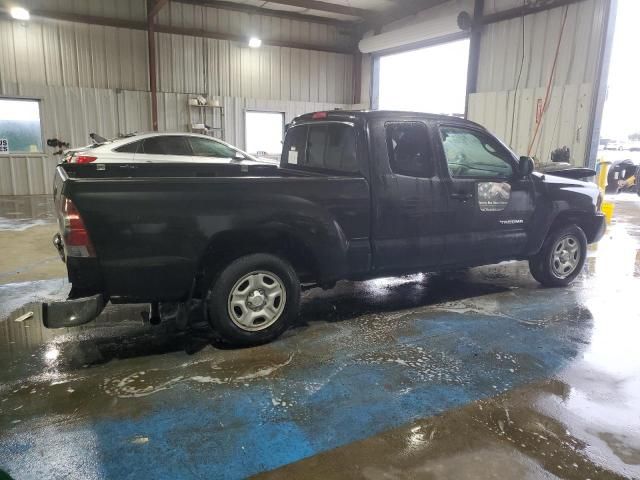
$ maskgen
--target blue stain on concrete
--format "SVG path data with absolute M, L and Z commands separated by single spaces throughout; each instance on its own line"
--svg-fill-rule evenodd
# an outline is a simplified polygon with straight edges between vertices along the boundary
M 589 313 L 569 303 L 560 316 L 553 301 L 527 306 L 514 301 L 506 305 L 508 316 L 484 314 L 466 314 L 438 311 L 416 316 L 410 320 L 410 328 L 389 343 L 366 342 L 351 349 L 337 349 L 328 357 L 306 364 L 304 368 L 293 367 L 276 376 L 245 385 L 218 385 L 199 388 L 186 382 L 146 398 L 150 408 L 141 415 L 121 418 L 108 415 L 50 426 L 47 434 L 33 435 L 30 430 L 17 428 L 13 435 L 0 437 L 0 463 L 17 478 L 52 477 L 69 469 L 79 478 L 130 478 L 141 479 L 210 478 L 235 479 L 275 468 L 421 418 L 428 417 L 551 375 L 580 352 L 589 334 Z M 425 378 L 424 358 L 420 368 L 410 366 L 422 352 L 429 353 Z M 293 348 L 296 336 L 280 342 L 275 348 Z M 274 398 L 281 393 L 292 403 L 285 409 Z M 149 441 L 137 443 L 133 439 L 141 435 Z M 120 399 L 119 402 L 136 402 L 136 399 Z

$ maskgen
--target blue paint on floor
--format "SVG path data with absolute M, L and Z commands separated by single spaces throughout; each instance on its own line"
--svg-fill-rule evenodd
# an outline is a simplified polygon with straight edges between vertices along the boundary
M 356 327 L 349 322 L 327 327 L 330 336 L 306 339 L 304 330 L 269 347 L 306 358 L 299 366 L 295 361 L 278 375 L 244 384 L 203 385 L 183 382 L 145 398 L 147 410 L 127 417 L 110 415 L 108 407 L 101 416 L 49 423 L 45 430 L 33 435 L 36 419 L 26 427 L 16 426 L 10 435 L 0 436 L 0 463 L 17 478 L 52 478 L 71 470 L 80 478 L 133 478 L 137 479 L 214 478 L 235 479 L 271 469 L 482 398 L 549 376 L 578 354 L 590 332 L 589 314 L 571 298 L 554 293 L 557 301 L 550 301 L 543 292 L 533 297 L 535 303 L 523 304 L 515 298 L 502 299 L 501 309 L 507 316 L 478 312 L 457 313 L 440 309 L 412 316 L 400 331 L 372 341 L 348 342 Z M 328 355 L 311 358 L 326 341 L 337 345 Z M 135 405 L 140 399 L 117 399 Z

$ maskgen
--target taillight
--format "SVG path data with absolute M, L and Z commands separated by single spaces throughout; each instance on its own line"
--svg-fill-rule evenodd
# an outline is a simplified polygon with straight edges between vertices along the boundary
M 316 112 L 312 114 L 312 119 L 326 119 L 327 117 L 327 112 Z
M 62 217 L 63 223 L 63 241 L 66 255 L 73 257 L 95 257 L 95 251 L 83 221 L 77 209 L 70 198 L 64 198 L 63 203 Z
M 85 155 L 78 155 L 75 157 L 75 162 L 73 163 L 89 163 L 93 162 L 97 160 L 97 157 L 93 156 Z

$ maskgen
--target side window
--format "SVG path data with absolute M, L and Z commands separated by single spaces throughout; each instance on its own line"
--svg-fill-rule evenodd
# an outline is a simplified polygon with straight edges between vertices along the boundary
M 489 135 L 473 130 L 457 127 L 440 127 L 440 133 L 449 170 L 452 178 L 510 178 L 513 174 L 510 154 L 503 146 Z
M 142 141 L 140 140 L 138 141 L 132 142 L 124 145 L 115 149 L 115 151 L 125 153 L 136 153 L 138 152 L 140 147 L 141 147 Z
M 176 135 L 151 137 L 144 140 L 144 153 L 149 154 L 172 155 L 180 155 L 189 156 L 192 154 L 189 146 L 185 138 L 186 137 Z
M 237 152 L 233 149 L 217 141 L 198 137 L 187 137 L 194 155 L 197 156 L 224 158 L 234 158 Z
M 306 165 L 306 144 L 308 128 L 305 126 L 290 127 L 286 134 L 284 148 L 282 154 L 283 165 Z
M 391 168 L 393 172 L 402 175 L 428 178 L 434 176 L 434 165 L 428 141 L 428 130 L 426 124 L 419 122 L 398 122 L 385 124 L 386 131 L 388 154 Z

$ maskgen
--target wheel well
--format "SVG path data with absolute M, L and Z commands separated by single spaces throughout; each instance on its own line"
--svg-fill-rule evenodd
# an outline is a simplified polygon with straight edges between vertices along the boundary
M 588 239 L 592 238 L 592 222 L 589 222 L 587 215 L 576 212 L 561 212 L 554 220 L 550 227 L 547 235 L 557 229 L 565 226 L 575 224 L 583 230 L 587 238 Z
M 244 255 L 255 253 L 267 253 L 276 255 L 290 262 L 302 283 L 315 283 L 318 278 L 318 266 L 314 255 L 309 247 L 297 237 L 288 233 L 277 231 L 235 231 L 218 234 L 208 245 L 199 265 L 196 281 L 196 295 L 204 296 L 207 288 L 218 273 L 232 261 Z

